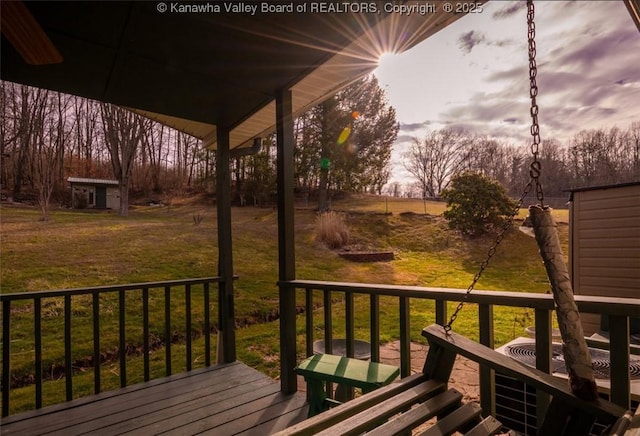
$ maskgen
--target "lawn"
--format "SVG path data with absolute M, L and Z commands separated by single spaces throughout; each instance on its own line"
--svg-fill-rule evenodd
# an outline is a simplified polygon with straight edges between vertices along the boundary
M 8 293 L 190 278 L 217 275 L 216 218 L 215 207 L 193 199 L 175 203 L 170 207 L 134 206 L 126 219 L 109 212 L 55 210 L 50 222 L 40 222 L 37 208 L 4 204 L 0 206 L 1 242 L 0 288 L 2 293 Z M 344 213 L 354 245 L 395 251 L 396 261 L 366 264 L 348 262 L 315 240 L 316 213 L 308 208 L 297 208 L 295 220 L 297 277 L 301 279 L 329 280 L 461 288 L 468 286 L 493 240 L 490 236 L 467 240 L 448 228 L 441 214 L 445 207 L 442 203 L 360 196 L 334 202 L 333 208 Z M 278 373 L 279 338 L 277 321 L 273 321 L 278 302 L 277 273 L 277 215 L 275 209 L 245 207 L 232 210 L 235 273 L 240 277 L 235 286 L 237 329 L 239 359 L 275 377 Z M 526 292 L 546 292 L 549 287 L 534 239 L 514 230 L 508 233 L 477 287 L 481 289 Z M 24 338 L 22 343 L 12 344 L 12 350 L 23 350 L 11 367 L 17 373 L 30 374 L 32 324 L 28 307 L 13 316 L 12 337 Z M 496 342 L 500 344 L 523 334 L 523 327 L 532 323 L 532 311 L 499 307 L 495 311 Z M 78 360 L 90 352 L 90 310 L 83 302 L 74 300 L 74 352 Z M 60 339 L 61 308 L 52 303 L 46 320 L 45 361 L 50 365 L 61 361 L 62 345 Z M 397 300 L 384 297 L 381 301 L 381 341 L 393 340 L 399 336 Z M 412 340 L 421 341 L 420 328 L 434 321 L 433 302 L 413 300 L 411 305 Z M 470 305 L 458 319 L 454 330 L 472 337 L 477 336 L 477 308 Z M 368 337 L 368 299 L 362 297 L 357 303 L 356 333 L 362 340 Z M 12 390 L 12 413 L 30 408 L 33 387 Z M 45 382 L 46 404 L 63 401 L 64 380 Z M 91 371 L 80 371 L 74 378 L 74 396 L 86 395 L 92 387 Z M 117 388 L 118 380 L 115 363 L 104 364 L 103 389 Z M 567 237 L 567 211 L 555 211 L 561 239 L 566 253 Z M 335 335 L 344 330 L 341 303 L 334 306 Z M 139 382 L 139 359 L 132 357 L 130 383 Z M 202 364 L 202 341 L 195 340 L 195 366 Z M 175 344 L 174 372 L 181 370 L 180 344 Z M 117 340 L 115 327 L 111 338 L 100 339 L 105 348 L 113 347 Z M 304 342 L 304 317 L 299 317 L 298 337 Z M 155 375 L 161 375 L 162 353 L 155 353 L 152 359 L 159 361 Z M 322 311 L 314 314 L 319 334 L 322 327 Z M 130 317 L 139 317 L 140 308 L 132 304 Z M 197 226 L 193 217 L 199 214 L 205 217 Z M 160 312 L 152 321 L 160 326 L 162 319 Z M 176 318 L 180 317 L 181 305 L 175 303 Z M 137 337 L 133 330 L 127 337 Z

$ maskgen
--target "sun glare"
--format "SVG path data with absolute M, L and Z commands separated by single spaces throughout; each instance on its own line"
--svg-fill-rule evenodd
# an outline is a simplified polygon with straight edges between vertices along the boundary
M 396 53 L 392 52 L 384 52 L 379 55 L 378 62 L 378 66 L 380 67 L 384 67 L 388 65 L 389 63 L 393 62 L 393 60 L 397 55 Z
M 383 74 L 394 69 L 394 65 L 397 58 L 399 54 L 392 52 L 383 52 L 378 58 L 377 65 L 378 63 L 377 69 L 378 73 L 382 73 Z

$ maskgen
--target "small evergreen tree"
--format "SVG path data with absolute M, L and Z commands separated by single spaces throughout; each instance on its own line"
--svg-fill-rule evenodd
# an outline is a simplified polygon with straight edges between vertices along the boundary
M 515 202 L 509 198 L 503 186 L 493 179 L 474 172 L 463 172 L 452 178 L 448 188 L 443 191 L 441 197 L 447 201 L 448 209 L 442 214 L 448 220 L 451 227 L 459 230 L 466 234 L 476 236 L 486 232 L 492 228 L 502 225 L 515 206 Z

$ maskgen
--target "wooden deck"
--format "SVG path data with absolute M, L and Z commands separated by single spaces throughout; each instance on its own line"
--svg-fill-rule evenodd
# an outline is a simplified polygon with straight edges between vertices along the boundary
M 305 419 L 307 412 L 306 398 L 303 392 L 288 396 L 281 395 L 279 383 L 259 372 L 239 362 L 230 364 L 218 365 L 147 382 L 44 408 L 39 410 L 10 416 L 0 421 L 2 436 L 58 434 L 70 435 L 89 434 L 112 435 L 130 434 L 147 435 L 161 434 L 180 435 L 209 434 L 222 435 L 267 435 L 283 429 Z

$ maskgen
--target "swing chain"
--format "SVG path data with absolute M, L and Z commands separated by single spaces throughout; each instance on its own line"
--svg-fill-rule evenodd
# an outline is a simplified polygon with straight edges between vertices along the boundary
M 529 172 L 531 180 L 535 183 L 536 196 L 541 206 L 544 206 L 543 190 L 539 179 L 541 172 L 541 164 L 538 159 L 540 139 L 540 131 L 538 119 L 539 110 L 536 99 L 538 94 L 538 89 L 536 79 L 537 74 L 536 55 L 536 43 L 535 39 L 536 35 L 535 22 L 535 9 L 533 0 L 527 0 L 528 47 L 529 65 L 530 92 L 531 104 L 530 112 L 532 120 L 532 124 L 530 130 L 532 137 L 531 151 L 533 156 L 533 162 L 531 163 Z
M 536 100 L 538 89 L 536 81 L 537 71 L 536 61 L 535 24 L 535 12 L 533 0 L 527 0 L 528 48 L 531 107 L 530 112 L 532 118 L 531 133 L 533 140 L 531 147 L 533 158 L 529 171 L 530 179 L 491 247 L 488 252 L 486 257 L 458 305 L 445 326 L 443 326 L 445 333 L 449 334 L 452 329 L 452 325 L 467 301 L 470 294 L 481 277 L 506 233 L 511 227 L 523 204 L 525 199 L 535 184 L 536 196 L 542 207 L 544 203 L 542 186 L 539 180 L 541 172 L 541 164 L 538 159 L 540 139 L 538 116 L 538 106 Z
M 514 218 L 517 216 L 524 202 L 525 198 L 529 193 L 533 186 L 533 181 L 529 181 L 508 217 L 489 250 L 485 259 L 481 264 L 471 283 L 468 287 L 465 294 L 451 316 L 447 324 L 443 326 L 445 333 L 449 334 L 452 329 L 452 324 L 457 318 L 458 314 L 462 309 L 472 291 L 490 262 L 506 233 L 512 226 Z

